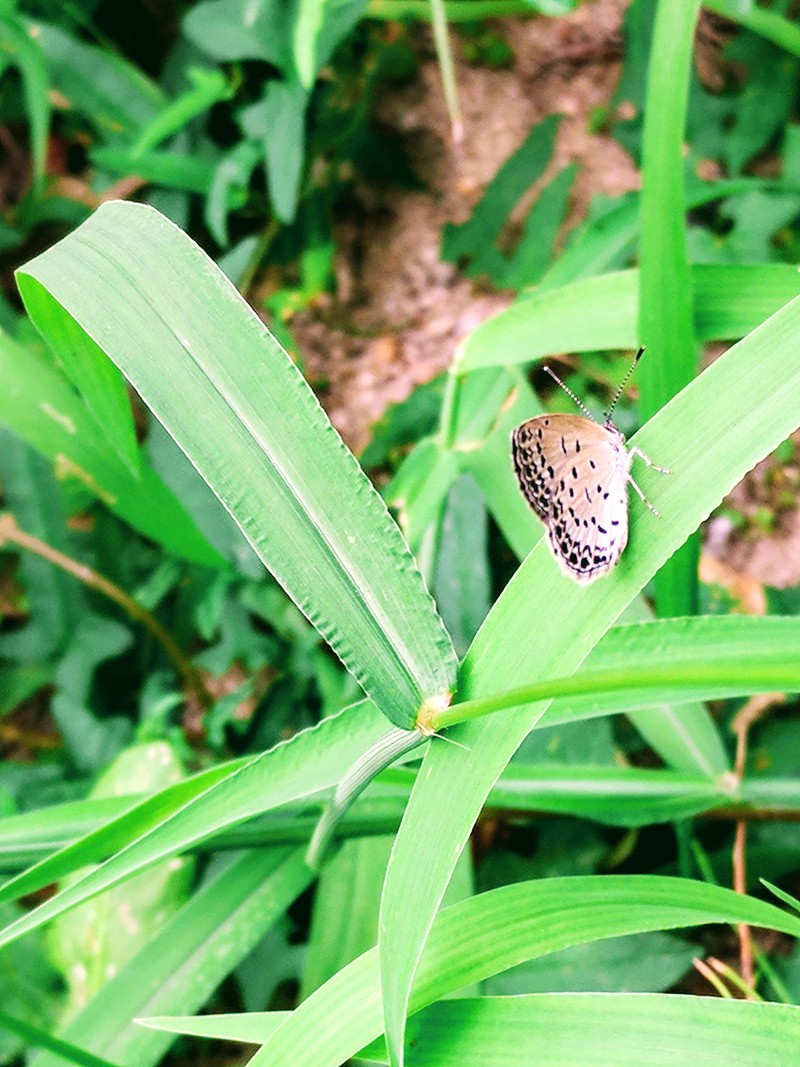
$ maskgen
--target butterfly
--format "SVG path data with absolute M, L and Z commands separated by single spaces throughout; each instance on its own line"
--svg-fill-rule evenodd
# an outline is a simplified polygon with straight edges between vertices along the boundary
M 606 574 L 618 563 L 628 539 L 628 510 L 627 487 L 629 482 L 656 517 L 659 513 L 647 500 L 630 473 L 633 460 L 637 455 L 649 466 L 662 473 L 671 472 L 655 464 L 637 447 L 627 448 L 624 436 L 611 419 L 612 412 L 644 350 L 640 348 L 616 392 L 602 423 L 597 422 L 577 397 L 548 366 L 544 368 L 583 411 L 585 415 L 547 414 L 527 420 L 512 432 L 512 453 L 514 468 L 523 496 L 545 525 L 551 549 L 561 570 L 568 576 L 582 583 L 588 583 Z

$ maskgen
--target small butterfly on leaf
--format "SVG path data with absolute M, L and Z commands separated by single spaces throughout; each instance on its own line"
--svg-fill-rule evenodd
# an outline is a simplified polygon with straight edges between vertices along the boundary
M 610 416 L 644 349 L 640 348 L 616 393 L 602 423 L 597 422 L 577 397 L 548 366 L 544 368 L 578 405 L 586 415 L 546 414 L 527 420 L 512 432 L 512 453 L 515 472 L 524 497 L 546 527 L 551 548 L 558 564 L 566 575 L 582 583 L 588 583 L 608 573 L 618 562 L 628 538 L 628 509 L 627 486 L 629 482 L 654 515 L 659 514 L 646 499 L 630 473 L 633 460 L 637 455 L 649 466 L 662 473 L 670 473 L 666 468 L 658 467 L 638 447 L 627 448 L 624 436 L 614 424 Z

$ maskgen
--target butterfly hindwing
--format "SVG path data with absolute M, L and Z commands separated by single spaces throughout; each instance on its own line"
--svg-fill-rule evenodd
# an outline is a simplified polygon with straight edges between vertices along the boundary
M 631 460 L 622 435 L 613 426 L 599 424 L 581 415 L 552 414 L 539 416 L 524 423 L 512 433 L 512 449 L 515 470 L 523 495 L 546 526 L 551 547 L 562 571 L 580 581 L 590 581 L 604 574 L 616 564 L 627 541 L 627 485 Z

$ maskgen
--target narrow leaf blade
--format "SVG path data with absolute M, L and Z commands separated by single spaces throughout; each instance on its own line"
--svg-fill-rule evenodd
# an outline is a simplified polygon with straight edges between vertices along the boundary
M 20 290 L 34 321 L 46 337 L 65 315 L 74 320 L 120 367 L 228 509 L 265 563 L 386 715 L 399 726 L 412 727 L 421 702 L 451 690 L 455 669 L 454 650 L 400 533 L 379 497 L 336 433 L 295 366 L 221 272 L 189 238 L 151 208 L 127 203 L 108 203 L 69 236 L 19 271 Z

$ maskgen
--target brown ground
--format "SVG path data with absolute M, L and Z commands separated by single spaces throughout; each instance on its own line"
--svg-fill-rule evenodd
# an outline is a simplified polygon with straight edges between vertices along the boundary
M 544 180 L 570 162 L 580 165 L 563 234 L 584 217 L 593 195 L 615 196 L 638 186 L 639 175 L 630 158 L 608 134 L 591 132 L 593 113 L 610 102 L 619 78 L 622 47 L 620 28 L 627 0 L 594 0 L 579 7 L 571 15 L 552 20 L 541 16 L 492 24 L 513 48 L 515 60 L 507 70 L 471 65 L 462 60 L 458 27 L 451 28 L 464 130 L 461 145 L 453 146 L 430 30 L 420 25 L 413 34 L 420 61 L 419 78 L 380 100 L 378 119 L 404 143 L 411 164 L 426 186 L 422 192 L 361 187 L 358 191 L 363 215 L 357 222 L 343 222 L 337 233 L 335 320 L 332 302 L 295 316 L 291 326 L 311 378 L 330 382 L 325 404 L 332 421 L 357 453 L 369 440 L 370 428 L 388 406 L 406 398 L 414 387 L 447 369 L 457 345 L 476 325 L 508 305 L 513 295 L 482 290 L 439 256 L 444 223 L 465 221 L 498 167 L 519 146 L 533 125 L 553 113 L 563 114 L 554 160 Z M 744 530 L 717 519 L 710 525 L 710 558 L 721 560 L 751 583 L 789 587 L 800 583 L 800 511 L 782 508 L 774 529 L 766 535 L 751 519 L 764 500 L 766 462 L 735 491 L 730 504 L 747 518 Z M 705 21 L 698 39 L 698 64 L 704 80 L 713 85 L 727 28 Z M 713 580 L 724 580 L 718 569 Z
M 532 125 L 559 111 L 563 116 L 552 172 L 573 161 L 582 166 L 573 191 L 568 228 L 585 215 L 590 198 L 600 192 L 611 196 L 637 187 L 638 173 L 626 154 L 608 135 L 588 133 L 591 112 L 608 102 L 618 82 L 623 0 L 599 0 L 582 5 L 568 18 L 498 21 L 493 26 L 514 47 L 514 66 L 500 70 L 458 62 L 457 77 L 465 133 L 460 147 L 453 147 L 431 35 L 426 27 L 418 27 L 413 37 L 421 60 L 419 79 L 383 97 L 377 117 L 404 142 L 411 164 L 426 186 L 424 191 L 360 189 L 366 220 L 342 226 L 337 235 L 337 308 L 347 316 L 347 330 L 325 326 L 326 308 L 294 318 L 292 328 L 311 375 L 331 382 L 325 407 L 350 446 L 359 451 L 369 439 L 369 428 L 389 404 L 405 398 L 414 387 L 447 369 L 457 345 L 477 324 L 511 303 L 511 294 L 484 293 L 439 256 L 442 226 L 466 221 L 492 175 L 528 134 Z M 458 60 L 460 39 L 456 28 L 450 36 Z

